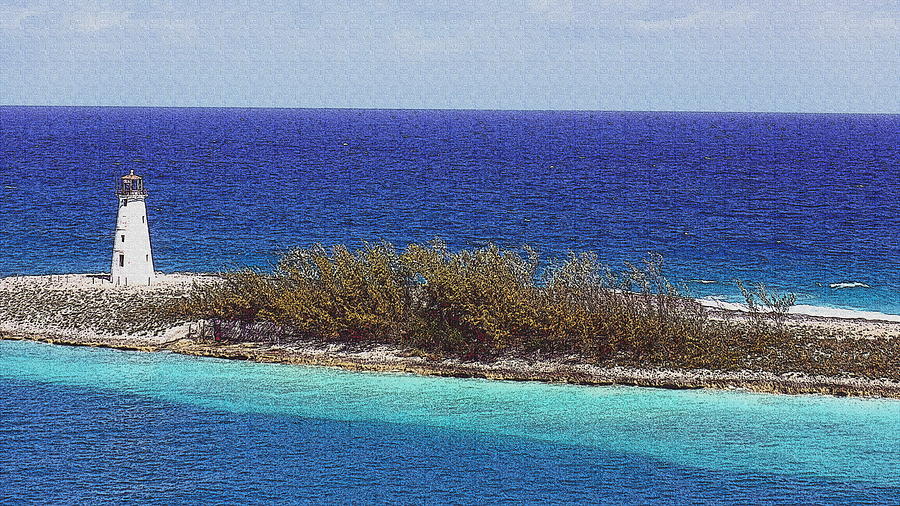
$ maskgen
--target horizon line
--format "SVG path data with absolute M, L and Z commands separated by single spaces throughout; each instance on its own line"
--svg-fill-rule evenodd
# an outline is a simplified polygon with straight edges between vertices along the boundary
M 487 108 L 465 107 L 460 108 L 444 107 L 334 107 L 288 106 L 246 106 L 226 105 L 222 106 L 194 105 L 97 105 L 71 104 L 48 104 L 44 105 L 30 104 L 0 104 L 4 108 L 20 107 L 25 108 L 83 108 L 182 109 L 259 109 L 266 110 L 279 109 L 302 110 L 342 110 L 395 111 L 433 111 L 508 112 L 590 112 L 613 113 L 677 113 L 700 114 L 783 114 L 806 115 L 900 115 L 900 111 L 896 112 L 852 112 L 824 111 L 820 112 L 808 111 L 737 110 L 712 110 L 622 109 L 552 109 L 530 108 L 523 109 L 511 108 Z

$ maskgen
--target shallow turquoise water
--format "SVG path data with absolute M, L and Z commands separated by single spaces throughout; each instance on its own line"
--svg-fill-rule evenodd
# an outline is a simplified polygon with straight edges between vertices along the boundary
M 290 421 L 303 427 L 306 440 L 323 429 L 334 438 L 333 423 L 342 427 L 340 441 L 370 438 L 372 452 L 397 451 L 395 439 L 417 441 L 437 437 L 468 441 L 463 445 L 435 446 L 448 455 L 461 451 L 487 451 L 502 464 L 491 472 L 507 475 L 507 483 L 514 483 L 522 464 L 508 464 L 510 448 L 548 456 L 561 476 L 594 476 L 601 472 L 614 472 L 622 486 L 642 476 L 673 472 L 664 482 L 646 484 L 649 489 L 677 484 L 675 496 L 636 496 L 632 499 L 759 499 L 777 489 L 788 495 L 807 488 L 825 495 L 801 495 L 798 500 L 872 500 L 886 503 L 900 494 L 900 401 L 809 396 L 788 396 L 716 391 L 679 391 L 625 387 L 589 387 L 348 372 L 329 368 L 261 364 L 156 353 L 138 353 L 4 341 L 0 343 L 0 398 L 9 403 L 0 419 L 6 445 L 39 448 L 22 434 L 8 432 L 15 416 L 15 425 L 34 424 L 58 438 L 72 431 L 105 431 L 104 426 L 54 427 L 42 410 L 53 412 L 60 405 L 100 396 L 102 403 L 77 409 L 79 417 L 120 417 L 121 406 L 170 406 L 167 416 L 187 411 L 178 421 L 159 421 L 159 427 L 206 419 Z M 443 470 L 461 480 L 448 496 L 429 494 L 402 496 L 381 491 L 383 496 L 357 482 L 374 500 L 477 499 L 467 487 L 478 487 L 477 472 L 455 467 Z M 607 497 L 595 484 L 572 485 L 562 496 L 541 496 L 541 500 L 575 501 Z M 401 451 L 370 465 L 403 475 L 401 462 L 414 457 Z M 266 432 L 273 441 L 298 438 L 295 426 L 288 433 L 277 430 Z M 247 452 L 240 444 L 216 448 L 212 452 Z M 176 437 L 162 429 L 160 435 L 145 435 L 151 446 L 154 439 Z M 533 500 L 535 495 L 491 498 L 491 500 Z M 24 481 L 20 487 L 38 493 L 41 485 Z M 347 476 L 334 477 L 335 487 L 349 486 Z M 296 448 L 288 455 L 267 455 L 275 462 L 295 456 Z M 728 482 L 732 495 L 716 495 Z M 87 460 L 104 458 L 102 452 L 85 456 Z M 29 397 L 38 390 L 46 393 L 43 399 Z M 712 495 L 691 495 L 699 490 Z

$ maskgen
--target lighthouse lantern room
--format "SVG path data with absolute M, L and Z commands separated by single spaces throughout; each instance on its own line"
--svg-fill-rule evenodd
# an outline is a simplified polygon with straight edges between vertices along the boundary
M 117 285 L 151 285 L 155 279 L 145 200 L 147 196 L 142 177 L 137 175 L 131 170 L 129 174 L 121 177 L 117 182 L 116 193 L 118 204 L 118 212 L 115 233 L 111 266 L 111 282 Z

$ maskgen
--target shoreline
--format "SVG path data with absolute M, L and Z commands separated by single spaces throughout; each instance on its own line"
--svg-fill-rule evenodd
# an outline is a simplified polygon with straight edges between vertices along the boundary
M 59 345 L 101 347 L 128 351 L 169 352 L 187 355 L 283 364 L 336 367 L 353 371 L 392 372 L 436 376 L 593 385 L 623 385 L 675 389 L 736 389 L 769 393 L 900 398 L 900 379 L 893 375 L 886 379 L 844 373 L 829 375 L 800 372 L 774 372 L 763 369 L 723 370 L 630 366 L 611 362 L 597 364 L 577 356 L 502 356 L 492 361 L 469 361 L 431 356 L 423 352 L 382 344 L 359 344 L 310 341 L 291 341 L 285 344 L 255 343 L 224 344 L 191 339 L 196 322 L 168 321 L 148 309 L 133 321 L 122 316 L 149 299 L 162 300 L 182 295 L 196 283 L 204 283 L 215 278 L 202 274 L 160 274 L 159 282 L 151 287 L 116 287 L 109 283 L 98 283 L 96 274 L 81 274 L 0 278 L 0 340 L 27 340 Z M 900 339 L 900 321 L 792 314 L 786 323 L 818 336 L 842 339 Z M 709 308 L 722 317 L 740 316 L 740 312 L 725 308 Z
M 137 339 L 85 338 L 17 333 L 0 333 L 0 340 L 40 342 L 55 345 L 105 348 L 137 352 L 167 352 L 190 356 L 305 366 L 330 367 L 359 372 L 404 373 L 431 376 L 512 381 L 525 381 L 592 386 L 628 386 L 673 389 L 741 390 L 758 393 L 798 395 L 828 395 L 841 397 L 889 398 L 900 399 L 900 381 L 843 376 L 823 376 L 792 372 L 780 374 L 763 371 L 718 371 L 706 369 L 677 369 L 595 365 L 584 362 L 557 359 L 531 360 L 516 358 L 502 358 L 494 362 L 463 362 L 456 359 L 433 360 L 390 346 L 356 347 L 345 344 L 298 342 L 280 345 L 255 343 L 217 344 L 182 338 L 166 341 L 154 341 Z

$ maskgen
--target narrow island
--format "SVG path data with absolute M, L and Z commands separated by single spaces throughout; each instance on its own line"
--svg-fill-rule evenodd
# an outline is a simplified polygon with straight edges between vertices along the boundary
M 388 243 L 368 244 L 354 251 L 343 246 L 299 248 L 283 254 L 271 270 L 248 269 L 211 274 L 156 274 L 152 285 L 111 284 L 109 274 L 0 277 L 0 338 L 147 351 L 163 351 L 223 358 L 446 376 L 601 385 L 631 385 L 670 388 L 738 388 L 752 391 L 799 394 L 803 393 L 900 398 L 900 319 L 855 319 L 804 315 L 792 311 L 793 295 L 771 293 L 762 285 L 740 285 L 747 303 L 739 309 L 718 307 L 687 296 L 663 275 L 661 259 L 653 255 L 618 272 L 603 266 L 592 253 L 572 254 L 562 262 L 543 262 L 533 249 L 507 250 L 494 246 L 453 252 L 439 241 L 410 245 L 400 252 Z

